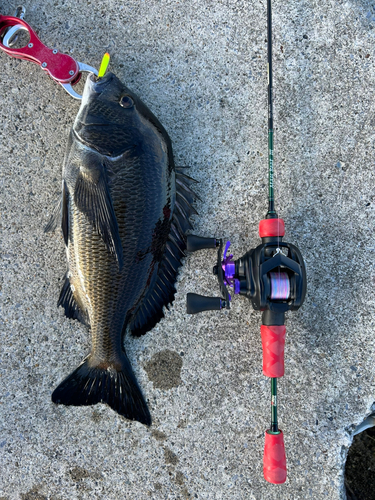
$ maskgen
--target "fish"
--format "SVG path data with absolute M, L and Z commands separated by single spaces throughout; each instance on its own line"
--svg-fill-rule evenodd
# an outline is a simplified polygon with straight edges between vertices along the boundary
M 52 394 L 52 401 L 57 404 L 80 406 L 105 403 L 125 418 L 151 426 L 151 415 L 124 348 L 123 340 L 127 330 L 134 336 L 141 336 L 153 328 L 164 316 L 163 308 L 173 303 L 176 291 L 175 284 L 186 248 L 186 234 L 192 227 L 190 217 L 197 213 L 194 206 L 197 196 L 193 189 L 194 180 L 186 174 L 185 167 L 176 168 L 173 157 L 172 143 L 164 127 L 138 96 L 129 89 L 111 72 L 100 78 L 90 75 L 87 79 L 80 108 L 70 133 L 63 165 L 61 197 L 44 231 L 49 232 L 61 225 L 67 256 L 68 268 L 58 302 L 64 309 L 66 317 L 77 320 L 90 327 L 92 344 L 91 351 L 76 369 L 59 384 Z

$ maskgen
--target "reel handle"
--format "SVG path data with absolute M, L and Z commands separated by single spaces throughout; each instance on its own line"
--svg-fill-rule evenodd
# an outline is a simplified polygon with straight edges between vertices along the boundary
M 187 238 L 187 251 L 190 252 L 194 252 L 203 249 L 216 249 L 219 245 L 219 241 L 214 238 L 209 238 L 201 237 L 194 235 L 188 235 Z
M 268 431 L 265 434 L 265 443 L 263 461 L 263 474 L 265 480 L 273 484 L 281 484 L 285 482 L 287 476 L 286 459 L 283 435 L 281 429 L 278 434 L 273 434 Z
M 225 306 L 225 301 L 219 297 L 208 297 L 193 293 L 187 293 L 187 314 L 195 314 L 203 311 L 214 310 L 219 310 Z

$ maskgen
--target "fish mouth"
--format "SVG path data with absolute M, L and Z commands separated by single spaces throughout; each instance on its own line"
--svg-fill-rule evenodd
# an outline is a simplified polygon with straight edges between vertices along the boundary
M 114 73 L 108 73 L 99 79 L 95 74 L 90 74 L 89 78 L 88 79 L 91 93 L 99 94 L 103 92 L 106 87 L 110 84 L 114 77 Z

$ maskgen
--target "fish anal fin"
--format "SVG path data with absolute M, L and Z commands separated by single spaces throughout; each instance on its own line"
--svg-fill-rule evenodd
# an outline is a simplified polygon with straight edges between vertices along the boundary
M 87 326 L 90 326 L 88 315 L 82 311 L 82 308 L 78 304 L 74 297 L 70 281 L 68 277 L 65 277 L 65 279 L 60 295 L 57 305 L 63 307 L 65 312 L 65 317 L 72 319 L 76 319 Z

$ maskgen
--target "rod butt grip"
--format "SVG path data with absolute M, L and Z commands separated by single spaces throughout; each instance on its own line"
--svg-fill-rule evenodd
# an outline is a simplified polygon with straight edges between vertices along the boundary
M 263 462 L 263 469 L 264 479 L 268 482 L 274 484 L 281 484 L 285 482 L 287 476 L 286 459 L 283 435 L 282 431 L 278 434 L 271 434 L 266 430 L 265 437 L 265 442 Z
M 261 334 L 263 353 L 263 374 L 268 377 L 273 378 L 284 376 L 284 354 L 286 330 L 285 324 L 277 326 L 275 325 L 271 326 L 261 325 Z

